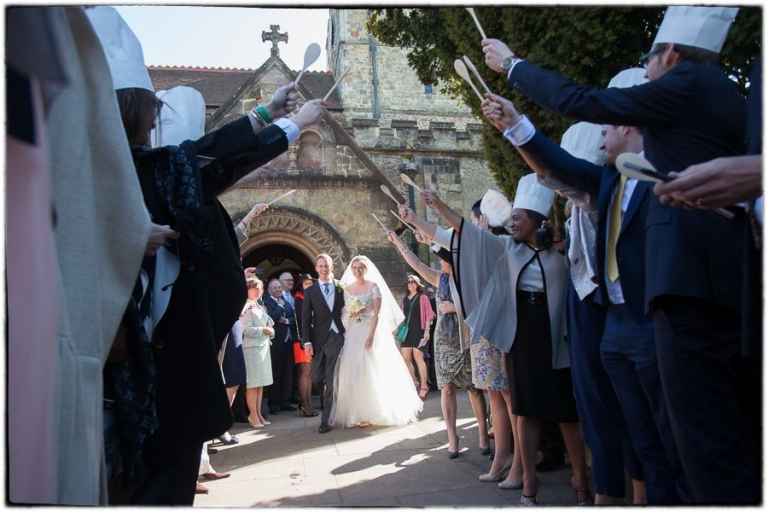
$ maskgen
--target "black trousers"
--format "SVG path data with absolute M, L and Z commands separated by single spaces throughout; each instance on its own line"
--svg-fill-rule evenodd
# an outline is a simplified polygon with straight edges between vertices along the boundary
M 268 404 L 271 406 L 277 406 L 287 403 L 293 389 L 293 368 L 294 364 L 293 349 L 293 341 L 291 340 L 284 342 L 273 340 L 270 350 L 273 380 L 273 384 L 268 388 L 267 393 Z
M 654 324 L 659 370 L 673 434 L 677 447 L 684 475 L 694 502 L 701 503 L 757 503 L 760 499 L 760 453 L 752 449 L 744 419 L 744 406 L 759 407 L 759 403 L 746 405 L 741 400 L 743 393 L 755 390 L 741 390 L 741 320 L 740 316 L 710 301 L 680 296 L 665 296 L 654 301 Z

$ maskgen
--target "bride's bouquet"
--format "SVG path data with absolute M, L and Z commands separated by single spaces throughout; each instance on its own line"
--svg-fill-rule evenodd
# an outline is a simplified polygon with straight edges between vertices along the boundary
M 362 321 L 360 317 L 360 313 L 366 309 L 366 304 L 354 296 L 351 296 L 346 302 L 345 306 L 351 317 L 355 318 L 358 323 Z

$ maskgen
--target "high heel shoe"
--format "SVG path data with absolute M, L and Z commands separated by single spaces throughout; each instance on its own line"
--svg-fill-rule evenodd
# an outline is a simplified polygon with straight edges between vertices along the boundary
M 489 473 L 481 475 L 478 477 L 480 481 L 487 482 L 497 482 L 501 481 L 504 477 L 505 473 L 505 469 L 503 469 L 495 473 Z
M 576 502 L 577 506 L 585 506 L 594 505 L 594 499 L 592 493 L 589 489 L 581 489 L 576 492 Z
M 455 459 L 458 457 L 459 453 L 459 443 L 457 440 L 457 449 L 456 451 L 452 451 L 448 450 L 447 453 L 447 457 L 450 459 Z
M 300 417 L 314 417 L 320 414 L 316 411 L 312 411 L 311 413 L 307 413 L 303 408 L 304 407 L 299 407 L 298 412 Z
M 265 425 L 261 423 L 256 424 L 253 422 L 252 422 L 250 418 L 248 418 L 248 422 L 251 427 L 254 428 L 263 428 Z
M 486 482 L 501 482 L 504 478 L 504 474 L 508 472 L 511 469 L 513 458 L 510 456 L 507 461 L 498 472 L 485 474 L 479 477 L 480 480 Z M 502 482 L 506 485 L 499 484 L 499 487 L 504 489 L 511 488 L 519 488 L 523 487 L 521 482 L 519 487 L 507 487 L 508 483 Z
M 419 398 L 423 401 L 426 401 L 427 395 L 429 391 L 429 388 L 427 387 L 421 387 L 418 393 Z M 423 396 L 422 394 L 423 392 Z
M 533 507 L 538 505 L 537 499 L 537 495 L 529 496 L 521 495 L 519 503 L 519 506 L 526 507 Z
M 220 442 L 224 445 L 232 445 L 237 444 L 239 443 L 239 439 L 234 435 L 230 435 L 230 439 L 228 440 L 225 439 L 224 436 L 219 436 L 218 438 Z

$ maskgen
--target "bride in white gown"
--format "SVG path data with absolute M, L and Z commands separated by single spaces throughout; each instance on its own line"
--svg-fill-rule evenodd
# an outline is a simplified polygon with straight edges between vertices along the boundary
M 418 420 L 418 415 L 423 408 L 423 403 L 415 389 L 409 372 L 398 349 L 392 333 L 403 320 L 403 313 L 374 264 L 366 256 L 354 256 L 341 279 L 345 287 L 342 321 L 346 330 L 344 346 L 339 356 L 336 368 L 333 404 L 330 417 L 331 423 L 337 426 L 347 427 L 375 425 L 404 425 Z

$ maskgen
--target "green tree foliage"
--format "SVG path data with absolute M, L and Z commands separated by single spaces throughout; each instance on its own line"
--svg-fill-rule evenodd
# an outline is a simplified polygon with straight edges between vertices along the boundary
M 639 56 L 649 50 L 665 11 L 663 7 L 521 7 L 479 7 L 474 9 L 487 36 L 502 40 L 518 55 L 544 68 L 552 70 L 576 82 L 605 86 L 617 72 L 637 65 Z M 556 141 L 575 120 L 565 119 L 540 108 L 522 94 L 510 89 L 503 74 L 494 72 L 484 64 L 480 35 L 467 9 L 456 7 L 416 9 L 372 9 L 367 29 L 384 44 L 410 49 L 407 60 L 423 84 L 440 84 L 441 90 L 468 105 L 476 116 L 482 118 L 479 100 L 470 87 L 454 71 L 453 61 L 466 55 L 473 61 L 491 90 L 514 101 L 519 111 L 528 115 L 542 133 Z M 740 10 L 723 52 L 723 63 L 727 72 L 745 89 L 748 74 L 760 52 L 762 32 L 762 11 L 759 6 Z M 496 182 L 507 196 L 512 198 L 519 178 L 531 171 L 511 145 L 486 121 L 483 130 L 483 148 Z

